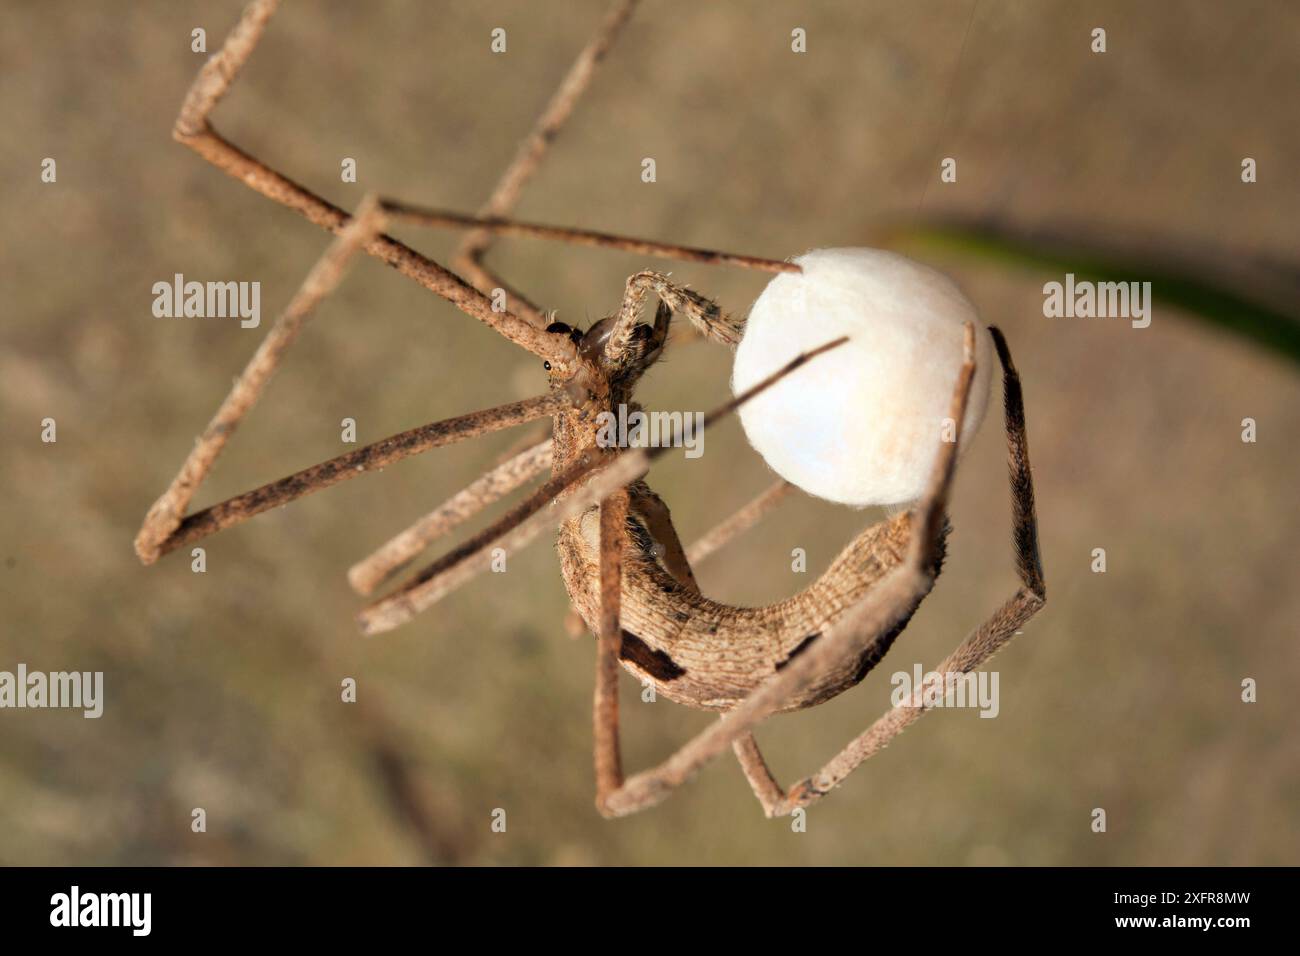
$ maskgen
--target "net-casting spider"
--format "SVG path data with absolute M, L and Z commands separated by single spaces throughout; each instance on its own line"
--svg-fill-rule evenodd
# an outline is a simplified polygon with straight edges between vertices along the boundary
M 780 482 L 687 552 L 677 537 L 667 507 L 641 479 L 661 449 L 601 447 L 594 438 L 598 414 L 632 402 L 637 381 L 663 351 L 671 319 L 681 315 L 705 338 L 734 348 L 744 326 L 706 298 L 648 270 L 629 278 L 619 310 L 583 333 L 556 322 L 486 269 L 481 260 L 495 235 L 512 234 L 630 250 L 653 256 L 742 266 L 774 272 L 799 272 L 799 265 L 570 229 L 525 224 L 505 218 L 636 3 L 620 0 L 582 52 L 490 200 L 475 218 L 367 198 L 352 217 L 225 141 L 207 119 L 248 58 L 278 3 L 255 0 L 191 87 L 175 125 L 174 136 L 223 171 L 337 235 L 268 334 L 169 487 L 149 511 L 135 543 L 143 563 L 311 492 L 432 448 L 549 416 L 553 435 L 493 469 L 349 571 L 352 586 L 367 595 L 435 538 L 548 468 L 551 476 L 504 517 L 360 612 L 361 628 L 371 634 L 399 626 L 487 567 L 492 549 L 516 550 L 558 522 L 560 564 L 572 606 L 598 638 L 594 708 L 596 803 L 602 814 L 617 817 L 654 805 L 724 749 L 732 748 L 767 815 L 787 814 L 820 798 L 929 708 L 922 688 L 886 713 L 817 772 L 785 790 L 774 781 L 750 731 L 768 715 L 815 706 L 854 685 L 880 660 L 934 584 L 942 563 L 947 525 L 945 508 L 955 466 L 957 441 L 941 442 L 926 490 L 914 506 L 860 532 L 813 585 L 794 597 L 759 609 L 722 605 L 699 593 L 690 566 L 762 516 L 790 487 Z M 338 284 L 347 259 L 359 249 L 381 259 L 537 356 L 548 369 L 551 390 L 542 396 L 415 428 L 188 515 L 189 501 L 320 300 Z M 1002 367 L 1019 590 L 935 669 L 940 674 L 971 672 L 1008 641 L 1045 602 L 1020 383 L 1002 334 L 989 328 Z M 675 702 L 720 713 L 722 717 L 658 766 L 625 778 L 619 755 L 617 673 L 619 665 Z M 468 281 L 381 232 L 387 219 L 469 229 L 455 264 Z M 966 324 L 963 363 L 951 398 L 951 421 L 962 423 L 974 370 L 975 328 Z M 708 417 L 711 421 L 840 341 L 806 353 Z M 494 311 L 489 293 L 506 288 L 511 311 Z M 652 293 L 659 301 L 652 323 L 644 323 L 643 304 Z

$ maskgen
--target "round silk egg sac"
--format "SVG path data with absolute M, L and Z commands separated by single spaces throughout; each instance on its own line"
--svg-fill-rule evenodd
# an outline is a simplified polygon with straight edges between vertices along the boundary
M 924 491 L 950 414 L 952 394 L 963 359 L 964 321 L 975 324 L 975 372 L 962 429 L 959 453 L 969 445 L 985 414 L 994 359 L 989 336 L 974 307 L 945 275 L 893 252 L 865 248 L 817 249 L 794 260 L 804 272 L 779 274 L 766 287 L 753 306 L 735 356 L 731 387 L 739 395 L 802 353 L 845 335 L 850 341 L 816 358 L 738 409 L 747 439 L 775 472 L 811 495 L 852 506 L 895 505 L 915 501 Z

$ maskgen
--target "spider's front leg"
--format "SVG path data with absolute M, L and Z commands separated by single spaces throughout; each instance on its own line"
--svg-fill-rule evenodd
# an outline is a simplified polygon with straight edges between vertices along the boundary
M 705 338 L 734 348 L 739 341 L 744 327 L 743 320 L 726 314 L 715 302 L 686 287 L 672 283 L 666 275 L 651 271 L 641 271 L 628 279 L 620 309 L 615 317 L 605 348 L 606 361 L 613 365 L 633 361 L 638 347 L 636 336 L 645 300 L 652 291 L 659 299 L 661 306 L 656 315 L 653 338 L 661 348 L 668 332 L 668 320 L 672 314 L 684 315 Z

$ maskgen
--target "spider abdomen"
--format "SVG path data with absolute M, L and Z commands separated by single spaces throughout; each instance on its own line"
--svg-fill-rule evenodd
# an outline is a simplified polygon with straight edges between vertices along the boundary
M 790 598 L 763 607 L 737 607 L 712 600 L 668 572 L 659 555 L 650 551 L 654 539 L 630 533 L 624 552 L 620 659 L 625 669 L 668 699 L 698 709 L 725 711 L 732 709 L 774 673 L 782 669 L 839 622 L 877 581 L 901 562 L 911 535 L 911 515 L 905 512 L 865 529 L 847 546 L 815 583 Z M 595 509 L 562 525 L 557 546 L 570 599 L 593 632 L 599 618 L 598 515 Z M 817 705 L 856 685 L 879 660 L 906 623 L 906 617 L 890 633 L 872 636 L 861 654 L 824 673 L 795 696 L 783 710 L 794 711 Z

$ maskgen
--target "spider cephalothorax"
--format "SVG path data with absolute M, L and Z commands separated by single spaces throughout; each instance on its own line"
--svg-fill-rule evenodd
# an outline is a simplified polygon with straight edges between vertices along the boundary
M 570 390 L 576 405 L 588 401 L 588 394 L 598 400 L 610 396 L 630 394 L 643 374 L 663 354 L 671 312 L 665 303 L 660 302 L 653 326 L 640 323 L 633 324 L 624 345 L 615 352 L 610 346 L 610 340 L 618 327 L 619 315 L 610 315 L 596 321 L 585 331 L 574 328 L 563 322 L 553 321 L 545 329 L 546 333 L 566 339 L 576 347 L 575 361 L 563 365 L 546 360 L 543 364 L 553 386 L 560 384 Z
M 813 706 L 861 680 L 907 624 L 939 573 L 947 525 L 946 506 L 974 379 L 991 372 L 986 335 L 1002 366 L 1018 591 L 932 672 L 970 672 L 1009 640 L 1045 602 L 1020 382 L 1002 334 L 923 288 L 914 296 L 897 284 L 897 261 L 873 274 L 903 301 L 888 318 L 906 330 L 909 308 L 922 308 L 935 341 L 899 351 L 897 360 L 931 362 L 925 395 L 946 412 L 944 429 L 919 435 L 929 445 L 908 469 L 910 508 L 861 531 L 813 584 L 791 598 L 758 608 L 734 607 L 701 595 L 691 568 L 757 519 L 792 487 L 783 480 L 688 549 L 679 540 L 667 507 L 643 479 L 661 449 L 607 447 L 597 440 L 598 416 L 632 401 L 637 381 L 664 351 L 671 320 L 685 318 L 704 340 L 735 349 L 745 326 L 702 295 L 649 270 L 628 278 L 619 310 L 580 333 L 511 291 L 509 312 L 497 307 L 506 285 L 481 263 L 495 233 L 512 233 L 710 264 L 729 264 L 822 283 L 799 264 L 516 221 L 505 218 L 636 2 L 619 0 L 578 60 L 479 218 L 367 197 L 351 216 L 231 145 L 212 128 L 208 117 L 249 57 L 276 6 L 276 0 L 254 0 L 222 47 L 204 66 L 182 106 L 173 135 L 231 176 L 338 234 L 250 362 L 167 490 L 149 511 L 134 544 L 144 563 L 304 495 L 436 447 L 517 425 L 549 419 L 552 433 L 494 468 L 353 567 L 347 576 L 357 592 L 371 594 L 436 539 L 511 491 L 550 470 L 551 475 L 492 524 L 360 611 L 361 628 L 368 635 L 398 627 L 488 567 L 496 552 L 519 549 L 559 523 L 557 550 L 571 604 L 597 638 L 594 726 L 597 805 L 608 816 L 627 814 L 655 804 L 721 752 L 732 749 L 767 814 L 782 814 L 814 802 L 929 708 L 925 686 L 886 713 L 814 774 L 786 790 L 775 784 L 751 732 L 771 714 Z M 414 428 L 187 515 L 193 495 L 321 298 L 337 286 L 349 257 L 361 250 L 378 257 L 545 362 L 550 388 L 536 397 Z M 618 671 L 620 665 L 669 699 L 722 714 L 718 720 L 658 766 L 625 779 L 619 754 Z M 465 279 L 382 232 L 388 219 L 470 230 L 455 263 Z M 754 373 L 733 400 L 705 418 L 711 423 L 849 339 L 837 333 Z M 837 302 L 842 292 L 823 283 L 810 290 Z M 659 301 L 652 322 L 643 322 L 643 307 L 651 295 Z M 850 417 L 881 412 L 848 406 L 829 410 Z M 834 260 L 885 261 L 839 250 Z M 814 308 L 794 319 L 813 321 L 821 310 Z

